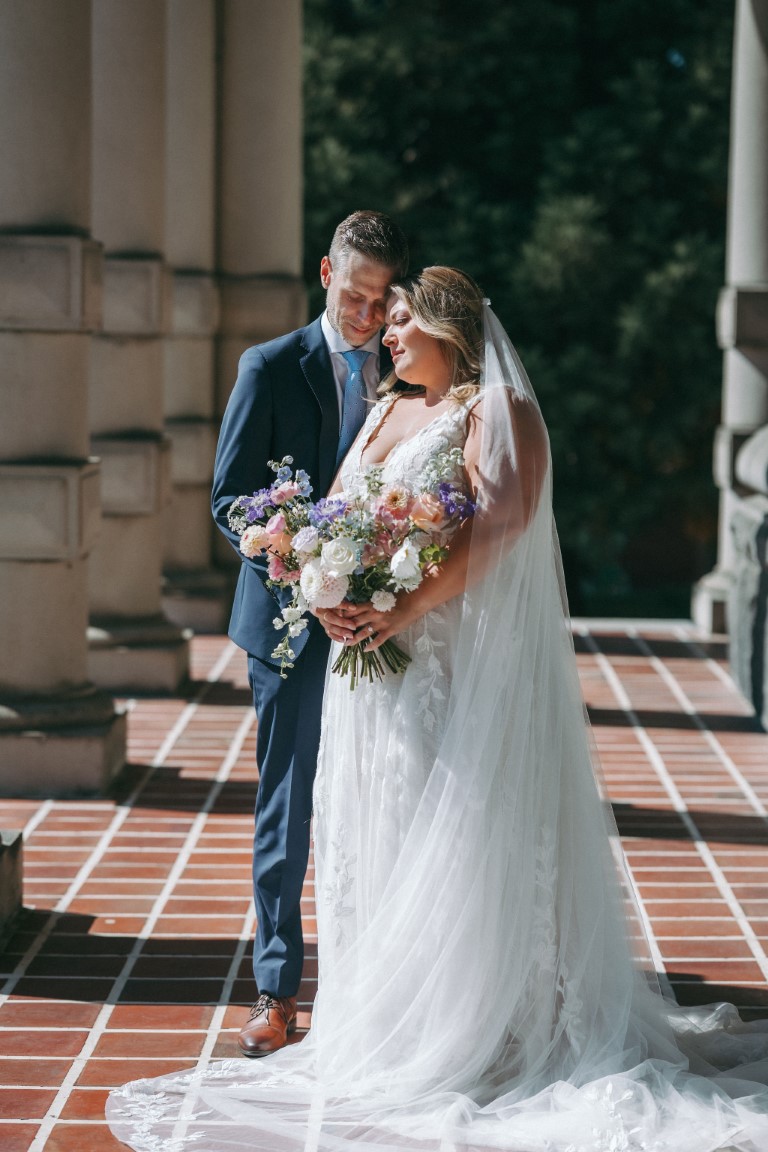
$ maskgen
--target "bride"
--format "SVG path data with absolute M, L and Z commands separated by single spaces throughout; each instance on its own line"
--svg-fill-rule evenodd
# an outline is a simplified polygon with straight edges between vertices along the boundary
M 384 339 L 391 349 L 397 378 L 370 414 L 341 469 L 334 490 L 351 492 L 366 467 L 381 465 L 386 483 L 412 485 L 438 459 L 464 457 L 455 474 L 476 503 L 476 515 L 457 532 L 446 562 L 386 614 L 362 604 L 319 613 L 333 640 L 376 647 L 392 635 L 412 659 L 405 672 L 349 690 L 346 679 L 328 673 L 314 807 L 319 983 L 310 1032 L 304 1040 L 255 1063 L 229 1059 L 196 1071 L 128 1084 L 111 1095 L 107 1115 L 115 1136 L 140 1152 L 333 1152 L 374 1149 L 396 1152 L 706 1152 L 723 1148 L 754 1152 L 768 1145 L 768 1023 L 743 1024 L 729 1004 L 685 1011 L 661 997 L 651 971 L 614 827 L 599 794 L 569 632 L 551 503 L 551 469 L 546 432 L 527 376 L 506 334 L 472 279 L 455 270 L 437 266 L 393 287 Z

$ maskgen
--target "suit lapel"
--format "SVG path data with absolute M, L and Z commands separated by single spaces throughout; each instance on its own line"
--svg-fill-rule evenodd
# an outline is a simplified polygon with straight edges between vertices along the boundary
M 333 481 L 340 430 L 339 405 L 334 374 L 328 349 L 319 318 L 305 329 L 302 341 L 304 350 L 299 359 L 303 373 L 321 409 L 321 428 L 319 450 L 319 483 L 324 493 Z M 392 361 L 388 348 L 382 344 L 380 348 L 380 380 L 392 370 Z
M 323 493 L 327 490 L 332 480 L 340 428 L 337 390 L 328 348 L 318 319 L 306 328 L 302 343 L 304 350 L 300 358 L 301 367 L 308 384 L 318 402 L 321 412 L 321 423 L 319 453 L 319 473 L 318 480 Z

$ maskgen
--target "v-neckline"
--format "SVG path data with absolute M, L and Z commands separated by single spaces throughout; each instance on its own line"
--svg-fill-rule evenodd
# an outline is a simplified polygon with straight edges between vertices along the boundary
M 358 460 L 359 468 L 364 469 L 377 467 L 384 468 L 395 452 L 401 447 L 414 441 L 425 431 L 430 428 L 452 410 L 450 406 L 420 428 L 411 436 L 396 442 L 382 461 L 370 462 L 364 462 L 363 457 L 375 434 L 398 398 L 395 394 L 386 410 L 382 412 L 381 417 L 361 448 Z

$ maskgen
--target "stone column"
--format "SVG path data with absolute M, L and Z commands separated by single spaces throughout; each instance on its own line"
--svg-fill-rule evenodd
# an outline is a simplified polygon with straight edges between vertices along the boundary
M 302 60 L 301 0 L 223 0 L 220 6 L 220 131 L 218 240 L 221 304 L 221 322 L 217 353 L 217 416 L 221 417 L 236 377 L 238 359 L 246 347 L 296 328 L 306 320 L 306 302 L 302 276 L 302 123 L 301 112 Z M 237 559 L 220 534 L 216 533 L 216 553 L 224 562 L 237 564 Z
M 215 276 L 215 223 L 216 29 L 214 0 L 168 0 L 165 229 L 165 256 L 172 270 L 172 302 L 171 331 L 165 342 L 165 430 L 172 443 L 172 492 L 165 519 L 165 574 L 163 609 L 172 622 L 201 631 L 225 631 L 231 595 L 229 578 L 211 565 L 213 526 L 210 509 L 210 493 L 217 432 L 214 422 L 214 336 L 218 327 L 218 287 Z
M 102 458 L 104 527 L 90 563 L 90 673 L 95 682 L 119 690 L 174 690 L 188 672 L 188 637 L 162 615 L 163 514 L 170 495 L 170 443 L 163 430 L 164 335 L 169 326 L 172 283 L 163 258 L 165 211 L 165 53 L 166 5 L 155 0 L 98 0 L 93 7 L 93 232 L 105 245 L 103 333 L 94 339 L 92 353 L 90 420 L 93 450 Z
M 48 6 L 0 0 L 0 289 L 0 636 L 0 794 L 59 794 L 100 789 L 125 762 L 125 717 L 115 713 L 113 701 L 88 682 L 86 633 L 87 615 L 87 558 L 100 527 L 99 466 L 89 455 L 87 414 L 90 332 L 100 324 L 102 249 L 90 239 L 90 0 L 64 0 Z
M 0 829 L 0 950 L 2 950 L 13 930 L 17 916 L 22 909 L 23 893 L 23 833 L 19 830 L 8 830 Z
M 719 342 L 724 351 L 724 370 L 722 423 L 715 437 L 714 474 L 720 495 L 718 558 L 716 569 L 695 586 L 692 613 L 698 625 L 719 632 L 727 627 L 725 606 L 734 581 L 735 552 L 731 521 L 745 491 L 736 473 L 736 455 L 753 433 L 768 422 L 768 0 L 737 0 L 732 92 L 727 234 L 726 280 L 718 305 L 717 328 Z

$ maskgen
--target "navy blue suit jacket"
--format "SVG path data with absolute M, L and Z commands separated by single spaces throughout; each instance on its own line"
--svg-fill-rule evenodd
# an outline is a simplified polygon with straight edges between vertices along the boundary
M 278 599 L 266 586 L 266 559 L 245 559 L 239 551 L 239 539 L 227 525 L 227 512 L 234 498 L 268 486 L 275 477 L 268 467 L 268 460 L 280 461 L 286 454 L 293 457 L 293 469 L 304 468 L 310 476 L 314 501 L 325 495 L 333 480 L 340 429 L 338 397 L 330 357 L 319 318 L 310 325 L 266 343 L 249 348 L 240 359 L 237 380 L 223 417 L 215 463 L 212 502 L 213 517 L 242 560 L 228 633 L 237 645 L 263 660 L 270 660 L 271 652 L 285 633 L 275 630 L 272 621 L 279 611 Z M 391 369 L 391 361 L 387 349 L 382 345 L 380 361 L 382 376 Z M 308 629 L 291 643 L 297 657 L 307 641 Z M 319 626 L 310 615 L 310 628 Z

